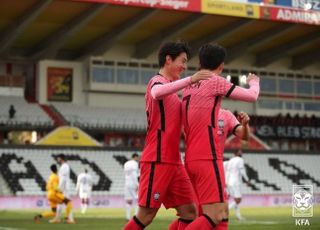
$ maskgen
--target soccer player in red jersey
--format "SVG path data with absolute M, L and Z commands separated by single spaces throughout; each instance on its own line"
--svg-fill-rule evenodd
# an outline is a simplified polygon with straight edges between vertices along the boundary
M 246 113 L 242 112 L 238 113 L 237 119 L 229 110 L 221 109 L 220 108 L 218 118 L 218 126 L 217 133 L 218 143 L 222 145 L 220 147 L 223 153 L 224 148 L 224 144 L 226 139 L 229 134 L 232 134 L 244 140 L 248 141 L 250 134 L 249 122 L 250 118 Z M 224 189 L 223 194 L 225 199 L 224 204 L 223 217 L 222 222 L 217 227 L 217 229 L 227 229 L 228 223 L 228 217 L 229 213 L 228 208 L 228 203 L 227 196 Z M 202 216 L 202 210 L 199 203 L 197 196 L 194 199 L 196 202 L 198 209 L 198 213 Z M 216 183 L 214 179 L 213 183 Z M 224 228 L 221 227 L 224 226 Z
M 244 140 L 248 141 L 250 134 L 249 122 L 250 118 L 246 113 L 242 112 L 238 114 L 237 118 L 233 115 L 231 111 L 220 108 L 218 118 L 218 125 L 216 134 L 217 136 L 219 146 L 217 148 L 221 149 L 222 153 L 224 152 L 224 144 L 228 135 L 232 134 Z M 228 217 L 229 213 L 228 206 L 228 200 L 227 195 L 223 189 L 224 205 L 223 218 L 221 223 L 217 225 L 216 229 L 227 229 L 228 223 Z M 222 176 L 222 183 L 226 185 L 225 175 L 220 175 Z M 224 170 L 223 173 L 224 174 Z
M 187 229 L 214 229 L 223 220 L 225 182 L 223 166 L 223 150 L 224 142 L 220 142 L 217 134 L 218 130 L 218 114 L 223 96 L 244 101 L 253 102 L 257 100 L 259 92 L 259 78 L 253 74 L 249 74 L 247 81 L 251 88 L 247 89 L 233 85 L 225 79 L 219 76 L 224 68 L 224 61 L 226 53 L 224 48 L 218 45 L 207 44 L 200 48 L 199 56 L 201 69 L 210 70 L 213 75 L 209 80 L 201 81 L 197 84 L 187 87 L 183 91 L 183 101 L 182 108 L 184 129 L 186 137 L 186 148 L 185 163 L 187 171 L 192 182 L 198 199 L 204 214 L 188 225 Z
M 138 199 L 139 207 L 137 215 L 130 220 L 124 228 L 126 230 L 142 229 L 151 223 L 162 203 L 167 208 L 175 208 L 180 215 L 179 220 L 175 220 L 170 229 L 184 229 L 190 221 L 196 218 L 196 211 L 192 195 L 192 186 L 189 178 L 181 161 L 179 147 L 182 126 L 181 115 L 181 102 L 176 92 L 196 82 L 210 78 L 212 73 L 206 70 L 199 71 L 192 76 L 179 80 L 181 74 L 185 71 L 189 53 L 188 47 L 184 43 L 178 42 L 170 42 L 163 45 L 160 49 L 158 56 L 160 69 L 159 73 L 150 80 L 147 86 L 145 98 L 146 104 L 146 112 L 148 124 L 146 138 L 146 143 L 142 155 L 140 163 L 140 181 L 138 195 Z

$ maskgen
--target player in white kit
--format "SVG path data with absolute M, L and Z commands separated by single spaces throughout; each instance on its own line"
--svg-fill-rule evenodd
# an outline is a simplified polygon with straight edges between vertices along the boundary
M 135 153 L 132 156 L 131 160 L 127 161 L 124 165 L 125 183 L 125 187 L 124 196 L 126 203 L 126 219 L 129 220 L 131 219 L 131 214 L 130 216 L 132 206 L 135 210 L 135 215 L 137 212 L 138 207 L 137 202 L 137 197 L 138 185 L 139 185 L 138 181 L 139 167 L 138 163 L 139 155 Z
M 59 163 L 60 167 L 58 172 L 59 182 L 59 188 L 66 198 L 70 199 L 70 183 L 71 185 L 70 176 L 70 168 L 66 161 L 65 156 L 64 154 L 59 154 L 57 157 L 57 162 Z M 55 218 L 50 221 L 52 223 L 60 222 L 60 218 L 62 210 L 62 205 L 58 205 L 57 208 L 57 212 Z M 70 213 L 66 220 L 66 223 L 71 223 L 69 224 L 75 223 L 72 211 L 70 211 Z M 72 208 L 72 204 L 71 207 L 66 207 L 71 209 Z
M 244 161 L 242 157 L 242 152 L 240 149 L 235 152 L 235 156 L 230 159 L 225 165 L 226 177 L 226 182 L 229 195 L 234 198 L 234 202 L 230 202 L 229 205 L 229 209 L 235 208 L 236 217 L 239 220 L 245 219 L 241 216 L 239 205 L 241 201 L 242 194 L 241 193 L 242 178 L 244 179 L 248 186 L 250 184 L 248 176 L 247 176 L 244 164 Z
M 86 211 L 89 204 L 89 200 L 91 195 L 92 185 L 92 178 L 87 169 L 85 169 L 84 172 L 80 173 L 77 178 L 76 192 L 80 195 L 79 196 L 81 200 L 81 212 L 83 215 Z

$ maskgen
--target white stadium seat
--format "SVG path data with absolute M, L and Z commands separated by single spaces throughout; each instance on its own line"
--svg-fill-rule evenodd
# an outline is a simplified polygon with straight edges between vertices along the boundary
M 13 125 L 25 125 L 48 126 L 53 126 L 53 122 L 49 116 L 42 110 L 38 104 L 34 103 L 28 103 L 23 97 L 13 96 L 0 96 L 0 124 Z M 9 109 L 10 105 L 13 105 L 16 111 L 14 118 L 10 119 L 9 116 Z
M 86 167 L 93 177 L 94 185 L 93 194 L 108 195 L 122 195 L 124 186 L 123 161 L 129 159 L 134 151 L 117 151 L 98 149 L 65 149 L 29 148 L 9 149 L 0 149 L 0 172 L 14 194 L 20 196 L 45 194 L 45 182 L 50 174 L 49 165 L 56 163 L 54 157 L 61 153 L 65 154 L 72 171 L 72 182 L 71 189 L 73 194 L 75 194 L 75 189 L 76 175 L 83 171 Z M 320 156 L 316 155 L 276 154 L 250 153 L 243 156 L 245 162 L 248 175 L 254 187 L 243 186 L 243 194 L 290 194 L 292 190 L 292 184 L 298 183 L 313 184 L 315 192 L 320 190 L 320 169 L 318 166 Z M 232 154 L 227 153 L 225 157 L 232 157 Z
M 69 104 L 66 106 L 62 103 L 53 103 L 54 107 L 60 112 L 71 125 L 86 128 L 108 129 L 115 130 L 132 130 L 141 131 L 146 129 L 146 117 L 144 109 L 124 108 L 98 107 L 88 106 Z

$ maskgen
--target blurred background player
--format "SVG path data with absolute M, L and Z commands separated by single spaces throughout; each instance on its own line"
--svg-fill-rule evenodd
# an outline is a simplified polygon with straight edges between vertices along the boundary
M 139 156 L 136 152 L 132 156 L 131 160 L 128 160 L 124 165 L 125 183 L 125 187 L 124 196 L 126 203 L 126 219 L 130 221 L 131 215 L 131 208 L 134 208 L 136 214 L 138 210 L 137 199 L 137 192 L 139 183 L 138 182 L 139 166 L 138 164 Z
M 59 179 L 59 188 L 60 190 L 67 199 L 70 199 L 70 168 L 66 161 L 65 156 L 64 154 L 59 154 L 57 157 L 57 161 L 60 166 L 58 173 Z M 70 202 L 70 203 L 66 208 L 66 213 L 68 213 L 66 220 L 66 222 L 71 224 L 76 222 L 74 222 L 74 220 L 72 210 L 72 202 Z M 52 223 L 60 222 L 60 218 L 62 210 L 62 205 L 58 205 L 56 214 L 55 218 L 50 221 Z
M 77 178 L 76 192 L 80 195 L 79 196 L 81 200 L 81 212 L 83 215 L 86 211 L 89 204 L 89 200 L 91 196 L 92 187 L 92 183 L 93 184 L 91 175 L 89 174 L 87 169 L 85 169 L 84 172 L 80 173 Z
M 250 87 L 249 90 L 232 84 L 220 76 L 224 68 L 224 62 L 226 55 L 225 49 L 219 45 L 205 44 L 200 49 L 199 53 L 200 69 L 205 70 L 210 70 L 212 74 L 211 78 L 205 81 L 201 81 L 197 84 L 186 87 L 183 91 L 183 104 L 182 108 L 184 129 L 186 137 L 186 144 L 185 165 L 203 212 L 203 214 L 190 224 L 186 229 L 215 229 L 224 218 L 225 202 L 227 198 L 225 192 L 225 182 L 223 166 L 223 162 L 224 140 L 222 143 L 217 133 L 219 130 L 218 119 L 221 102 L 223 96 L 235 99 L 249 102 L 253 102 L 257 101 L 260 89 L 259 82 L 259 78 L 253 74 L 249 74 L 247 81 Z M 226 224 L 222 223 L 224 229 L 226 229 Z
M 227 172 L 227 180 L 226 182 L 228 190 L 229 195 L 234 198 L 234 202 L 230 202 L 229 206 L 229 210 L 230 209 L 234 208 L 235 210 L 236 217 L 239 221 L 244 219 L 241 215 L 239 206 L 241 201 L 241 193 L 242 177 L 249 186 L 249 179 L 246 173 L 243 157 L 242 159 L 242 150 L 240 150 L 240 149 L 235 152 L 235 156 L 233 157 L 228 161 L 226 170 Z
M 51 209 L 51 211 L 47 211 L 35 216 L 34 220 L 35 219 L 36 223 L 39 223 L 41 218 L 53 217 L 56 215 L 57 205 L 59 204 L 63 204 L 63 203 L 67 205 L 67 207 L 72 205 L 70 200 L 64 197 L 64 196 L 59 189 L 59 179 L 57 173 L 57 166 L 54 164 L 50 166 L 51 174 L 46 184 L 47 196 Z M 68 216 L 71 209 L 69 209 L 71 208 L 67 209 L 66 216 Z
M 173 222 L 178 222 L 180 230 L 185 224 L 185 220 L 188 223 L 196 217 L 196 209 L 192 197 L 192 186 L 181 161 L 179 145 L 181 134 L 181 102 L 177 94 L 178 91 L 189 85 L 203 79 L 208 79 L 211 75 L 210 71 L 200 71 L 189 77 L 180 80 L 181 75 L 186 69 L 188 59 L 190 55 L 188 46 L 182 42 L 166 42 L 160 49 L 158 56 L 158 60 L 160 69 L 159 73 L 150 80 L 147 86 L 145 97 L 147 119 L 148 123 L 146 139 L 146 144 L 143 151 L 140 163 L 140 177 L 138 194 L 139 204 L 138 213 L 127 224 L 124 229 L 129 230 L 136 230 L 143 229 L 152 222 L 162 204 L 167 208 L 175 208 L 181 217 Z

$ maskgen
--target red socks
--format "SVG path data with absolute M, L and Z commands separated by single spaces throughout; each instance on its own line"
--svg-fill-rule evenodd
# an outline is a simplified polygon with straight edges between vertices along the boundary
M 170 224 L 169 229 L 170 230 L 185 230 L 185 228 L 194 220 L 188 220 L 180 218 L 175 220 Z
M 134 217 L 127 223 L 123 229 L 124 230 L 143 230 L 145 227 L 137 218 L 136 216 L 132 216 Z
M 186 228 L 193 220 L 188 220 L 180 218 L 179 217 L 179 221 L 178 230 L 185 230 Z
M 217 225 L 215 229 L 218 230 L 227 230 L 228 228 L 228 219 L 223 219 L 222 222 L 221 222 Z
M 169 229 L 167 230 L 178 230 L 179 220 L 178 219 L 174 220 L 169 226 Z

